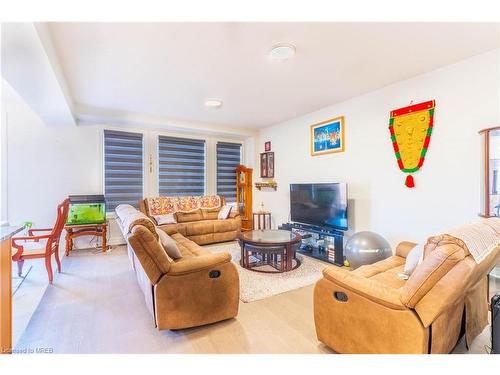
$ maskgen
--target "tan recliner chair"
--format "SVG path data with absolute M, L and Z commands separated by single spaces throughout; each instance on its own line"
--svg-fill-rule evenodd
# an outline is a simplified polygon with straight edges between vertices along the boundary
M 182 258 L 174 261 L 166 253 L 160 244 L 154 230 L 143 225 L 133 225 L 131 232 L 127 238 L 129 255 L 140 287 L 145 297 L 147 307 L 153 317 L 158 329 L 180 329 L 204 325 L 236 317 L 238 313 L 239 303 L 239 277 L 235 266 L 231 261 L 231 256 L 227 253 L 212 253 L 186 238 L 178 233 L 172 235 L 182 254 Z
M 323 278 L 316 283 L 314 291 L 314 314 L 317 336 L 319 340 L 339 353 L 450 353 L 464 332 L 467 345 L 488 325 L 488 281 L 487 276 L 500 257 L 499 245 L 479 265 L 475 262 L 464 243 L 458 239 L 447 235 L 441 235 L 429 239 L 424 249 L 424 258 L 406 282 L 397 275 L 403 272 L 406 256 L 415 244 L 404 242 L 398 245 L 395 255 L 374 264 L 363 266 L 353 271 L 331 266 L 323 270 Z

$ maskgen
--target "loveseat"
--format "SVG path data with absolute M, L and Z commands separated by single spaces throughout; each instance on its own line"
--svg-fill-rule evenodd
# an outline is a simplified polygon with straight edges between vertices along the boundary
M 145 298 L 147 308 L 151 314 L 158 329 L 181 329 L 208 324 L 232 318 L 238 315 L 239 301 L 239 277 L 235 266 L 231 261 L 231 256 L 227 253 L 212 253 L 185 237 L 180 233 L 171 231 L 171 237 L 175 242 L 182 256 L 178 259 L 172 259 L 162 246 L 154 223 L 148 217 L 131 206 L 124 205 L 116 207 L 117 221 L 126 239 L 128 254 L 138 282 Z
M 241 228 L 241 219 L 236 206 L 232 207 L 229 217 L 225 219 L 218 219 L 219 212 L 226 202 L 222 196 L 188 196 L 186 197 L 163 197 L 145 198 L 139 202 L 140 210 L 151 219 L 156 222 L 159 227 L 169 234 L 178 233 L 200 245 L 230 241 L 235 240 Z M 163 224 L 157 221 L 161 216 L 171 216 L 170 223 Z
M 475 262 L 464 242 L 447 234 L 430 237 L 423 251 L 423 259 L 406 281 L 401 278 L 407 255 L 416 244 L 405 242 L 398 244 L 395 255 L 371 265 L 362 266 L 353 271 L 332 266 L 325 269 L 322 278 L 316 284 L 314 290 L 314 316 L 317 336 L 319 340 L 339 353 L 450 353 L 464 332 L 467 346 L 488 325 L 488 274 L 500 258 L 500 246 L 496 246 L 479 264 Z

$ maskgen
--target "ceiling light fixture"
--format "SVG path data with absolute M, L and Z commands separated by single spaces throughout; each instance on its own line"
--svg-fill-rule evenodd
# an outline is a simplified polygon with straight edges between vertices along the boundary
M 212 108 L 217 109 L 221 107 L 223 103 L 222 100 L 218 99 L 209 99 L 205 100 L 205 106 L 209 108 Z
M 269 52 L 270 59 L 271 58 L 280 61 L 285 61 L 289 59 L 294 56 L 296 52 L 296 48 L 293 45 L 285 43 L 281 43 L 273 46 Z

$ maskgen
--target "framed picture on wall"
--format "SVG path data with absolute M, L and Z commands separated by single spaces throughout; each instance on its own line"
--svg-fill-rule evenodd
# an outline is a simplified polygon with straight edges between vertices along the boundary
M 311 125 L 310 128 L 311 155 L 316 156 L 330 153 L 343 152 L 345 149 L 344 138 L 344 117 L 341 116 Z
M 267 178 L 267 153 L 261 153 L 260 156 L 260 177 L 263 178 Z
M 269 178 L 273 178 L 274 176 L 274 152 L 268 152 L 267 161 L 267 177 Z
M 273 178 L 274 176 L 274 152 L 266 152 L 260 154 L 260 164 L 261 170 L 260 177 L 263 178 Z
M 265 151 L 267 152 L 271 151 L 271 141 L 266 141 L 264 147 L 265 145 Z

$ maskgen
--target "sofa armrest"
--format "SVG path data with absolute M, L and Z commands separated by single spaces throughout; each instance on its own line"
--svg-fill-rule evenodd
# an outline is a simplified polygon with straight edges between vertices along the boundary
M 231 255 L 228 253 L 215 253 L 213 254 L 208 254 L 194 257 L 179 261 L 171 264 L 168 273 L 171 276 L 182 275 L 200 271 L 208 269 L 224 263 L 231 262 Z
M 396 248 L 396 255 L 406 259 L 406 258 L 408 254 L 417 244 L 412 242 L 404 241 L 398 244 Z
M 400 293 L 397 289 L 388 287 L 380 282 L 363 277 L 345 269 L 331 266 L 324 269 L 323 274 L 324 278 L 342 287 L 366 298 L 374 302 L 396 310 L 407 310 L 406 306 L 400 301 Z

